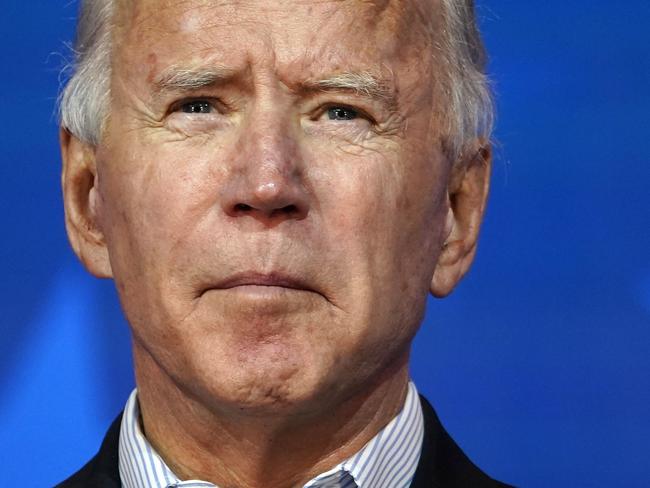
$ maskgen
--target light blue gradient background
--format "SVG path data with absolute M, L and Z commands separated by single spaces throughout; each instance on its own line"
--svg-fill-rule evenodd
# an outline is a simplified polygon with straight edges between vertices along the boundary
M 497 148 L 492 193 L 477 259 L 472 272 L 449 299 L 430 302 L 426 320 L 414 346 L 413 374 L 421 391 L 431 399 L 451 434 L 477 463 L 494 476 L 523 487 L 649 487 L 650 481 L 650 159 L 647 152 L 650 133 L 650 1 L 558 1 L 535 2 L 484 0 L 479 9 L 498 100 Z M 110 282 L 95 280 L 84 272 L 67 245 L 59 185 L 60 162 L 53 111 L 63 42 L 72 38 L 76 5 L 51 0 L 5 1 L 0 22 L 0 104 L 1 218 L 0 263 L 0 462 L 3 484 L 24 487 L 51 486 L 77 469 L 95 452 L 108 425 L 122 407 L 133 385 L 127 328 Z

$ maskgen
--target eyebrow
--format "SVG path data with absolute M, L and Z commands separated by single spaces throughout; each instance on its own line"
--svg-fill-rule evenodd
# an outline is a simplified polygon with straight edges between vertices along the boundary
M 392 85 L 386 80 L 368 71 L 360 72 L 344 72 L 332 75 L 325 78 L 309 80 L 300 84 L 300 90 L 310 92 L 351 92 L 356 95 L 371 99 L 375 99 L 395 105 L 396 101 L 395 92 Z
M 208 68 L 195 68 L 176 66 L 172 66 L 166 69 L 155 78 L 154 83 L 157 92 L 163 93 L 164 92 L 187 91 L 198 90 L 202 88 L 224 83 L 235 77 L 235 71 L 224 66 L 215 65 Z
M 391 83 L 387 80 L 369 71 L 354 72 L 350 71 L 338 73 L 321 78 L 310 79 L 296 84 L 296 92 L 301 93 L 336 92 L 348 92 L 365 98 L 377 100 L 391 106 L 396 106 L 396 98 L 395 91 Z M 166 69 L 155 78 L 154 85 L 158 94 L 169 92 L 195 91 L 204 88 L 227 83 L 237 76 L 236 71 L 228 67 L 217 65 L 206 67 L 194 68 L 174 65 Z

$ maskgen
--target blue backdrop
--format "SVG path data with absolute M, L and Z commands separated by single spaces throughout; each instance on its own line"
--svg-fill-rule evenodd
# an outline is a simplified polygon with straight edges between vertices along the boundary
M 601 0 L 526 2 L 519 0 L 483 0 L 479 9 L 498 100 L 497 152 L 492 194 L 476 264 L 468 277 L 448 300 L 430 301 L 426 320 L 414 346 L 413 374 L 421 390 L 433 401 L 447 427 L 469 455 L 492 475 L 523 487 L 649 487 L 650 483 L 650 163 L 647 147 L 650 134 L 650 2 L 646 0 L 607 1 Z M 1 209 L 0 274 L 0 461 L 4 485 L 45 488 L 71 473 L 94 453 L 107 426 L 121 408 L 133 385 L 127 329 L 111 284 L 87 276 L 68 248 L 63 224 L 56 125 L 53 113 L 64 42 L 72 39 L 76 3 L 31 0 L 27 2 L 4 2 L 0 26 L 0 109 Z

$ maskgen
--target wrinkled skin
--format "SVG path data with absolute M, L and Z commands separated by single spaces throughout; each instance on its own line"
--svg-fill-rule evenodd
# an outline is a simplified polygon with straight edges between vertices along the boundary
M 326 391 L 349 389 L 346 371 L 358 371 L 349 381 L 358 386 L 404 350 L 419 323 L 441 238 L 448 165 L 436 147 L 431 121 L 432 91 L 412 64 L 425 45 L 407 57 L 401 40 L 390 33 L 395 15 L 390 9 L 377 15 L 373 4 L 301 3 L 290 8 L 282 2 L 259 2 L 235 9 L 230 2 L 179 2 L 159 9 L 158 2 L 143 2 L 125 12 L 126 24 L 114 66 L 114 106 L 104 146 L 98 151 L 98 212 L 106 235 L 112 271 L 137 339 L 176 380 L 222 402 L 254 407 L 278 403 L 300 404 Z M 231 68 L 242 80 L 188 95 L 218 99 L 229 107 L 222 114 L 167 113 L 181 95 L 152 100 L 151 80 L 172 63 L 200 64 L 206 60 Z M 365 71 L 384 65 L 393 72 L 400 90 L 397 110 L 347 94 L 322 94 L 303 99 L 291 92 L 294 83 L 342 70 Z M 211 288 L 230 275 L 248 270 L 297 276 L 310 291 L 282 289 L 264 291 Z M 330 103 L 366 109 L 375 120 L 332 121 L 318 111 Z M 277 211 L 289 205 L 297 207 L 293 214 Z M 238 210 L 237 204 L 248 204 L 252 210 Z
M 136 373 L 146 425 L 148 398 L 152 413 L 162 397 L 186 398 L 214 416 L 249 415 L 260 418 L 315 418 L 357 396 L 368 397 L 383 384 L 391 383 L 384 425 L 400 407 L 408 374 L 408 348 L 423 316 L 426 297 L 441 261 L 442 244 L 457 232 L 465 261 L 447 259 L 454 267 L 437 294 L 445 295 L 465 271 L 474 251 L 462 233 L 464 216 L 450 208 L 451 163 L 443 155 L 441 75 L 431 43 L 436 27 L 412 2 L 310 1 L 144 1 L 122 2 L 114 37 L 111 113 L 100 146 L 91 149 L 64 133 L 66 208 L 72 245 L 93 274 L 113 277 L 133 333 Z M 374 73 L 386 90 L 386 97 L 369 97 L 351 90 L 303 90 L 306 81 L 330 77 L 341 72 Z M 170 67 L 206 69 L 217 66 L 229 75 L 213 85 L 194 90 L 159 90 L 157 84 Z M 226 287 L 223 281 L 244 272 L 294 281 Z M 487 187 L 483 171 L 470 209 L 481 213 Z M 338 107 L 346 111 L 340 120 L 331 114 Z M 200 106 L 201 113 L 185 113 Z

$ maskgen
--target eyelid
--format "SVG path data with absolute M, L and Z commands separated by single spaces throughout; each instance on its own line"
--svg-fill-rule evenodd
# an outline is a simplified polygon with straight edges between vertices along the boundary
M 341 108 L 352 111 L 356 112 L 359 117 L 365 119 L 372 124 L 377 124 L 376 119 L 365 109 L 353 104 L 343 102 L 339 103 L 340 102 L 331 101 L 333 102 L 327 102 L 319 106 L 314 113 L 312 117 L 313 120 L 316 120 L 323 116 L 329 109 L 336 108 Z
M 224 113 L 227 109 L 224 103 L 219 99 L 212 96 L 191 96 L 173 102 L 169 107 L 167 111 L 168 115 L 174 113 L 181 112 L 182 106 L 191 103 L 197 103 L 202 102 L 210 104 L 214 109 L 218 113 Z

